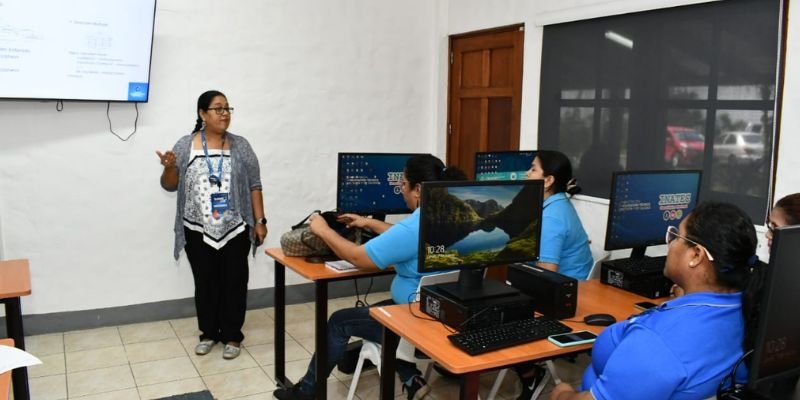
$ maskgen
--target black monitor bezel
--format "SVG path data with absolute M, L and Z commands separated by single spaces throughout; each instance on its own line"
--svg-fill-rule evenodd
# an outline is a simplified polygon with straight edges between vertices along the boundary
M 341 208 L 341 193 L 340 189 L 342 184 L 341 173 L 342 161 L 342 157 L 346 155 L 382 156 L 380 155 L 391 156 L 409 156 L 407 157 L 430 155 L 429 153 L 395 153 L 373 152 L 339 152 L 337 155 L 337 169 L 336 192 L 336 207 L 338 212 L 359 214 L 360 215 L 379 215 L 402 214 L 408 214 L 413 211 L 407 207 L 403 208 L 376 208 L 365 211 L 355 211 Z
M 501 151 L 486 151 L 476 152 L 475 155 L 473 169 L 473 177 L 477 182 L 477 178 L 478 172 L 477 170 L 478 166 L 478 160 L 480 155 L 491 154 L 499 154 L 522 153 L 533 153 L 535 158 L 538 150 L 503 150 Z M 523 180 L 525 179 L 519 179 L 516 181 Z
M 494 181 L 447 181 L 423 182 L 421 186 L 420 199 L 420 216 L 418 247 L 418 259 L 417 272 L 422 273 L 470 269 L 481 269 L 493 265 L 504 265 L 517 262 L 533 262 L 538 261 L 541 245 L 542 214 L 544 199 L 544 180 L 496 180 Z M 425 268 L 424 263 L 426 251 L 425 248 L 425 240 L 427 236 L 424 223 L 425 213 L 425 200 L 429 194 L 431 189 L 446 187 L 489 186 L 502 186 L 504 185 L 523 185 L 538 186 L 541 201 L 539 204 L 539 223 L 537 229 L 537 234 L 540 239 L 537 243 L 536 254 L 536 260 L 526 259 L 503 260 L 503 264 L 463 264 L 456 267 L 441 267 Z
M 617 250 L 643 248 L 650 246 L 665 244 L 663 237 L 655 238 L 653 240 L 640 242 L 633 246 L 628 245 L 622 246 L 611 246 L 610 238 L 612 225 L 611 223 L 614 213 L 614 204 L 617 195 L 615 189 L 619 176 L 632 175 L 653 175 L 682 174 L 693 173 L 698 174 L 697 187 L 696 191 L 698 198 L 696 203 L 700 203 L 700 192 L 702 185 L 702 170 L 696 169 L 685 169 L 683 170 L 648 170 L 626 171 L 613 171 L 612 176 L 609 199 L 608 212 L 606 223 L 606 227 L 604 249 L 608 251 Z
M 794 236 L 792 242 L 800 242 L 800 225 L 775 228 L 770 251 L 770 265 L 760 267 L 767 268 L 764 283 L 758 303 L 759 311 L 758 321 L 755 334 L 755 346 L 750 364 L 749 378 L 747 385 L 748 389 L 758 393 L 761 385 L 778 380 L 784 377 L 790 377 L 800 375 L 800 365 L 775 373 L 759 377 L 761 370 L 760 362 L 763 357 L 769 338 L 767 337 L 769 325 L 766 320 L 770 306 L 775 307 L 785 306 L 785 304 L 771 304 L 777 300 L 773 289 L 776 283 L 784 281 L 786 272 L 782 274 L 775 265 L 776 260 L 797 260 L 792 255 L 798 251 L 795 246 L 781 245 L 788 235 Z M 795 272 L 797 267 L 793 261 L 790 265 L 784 265 L 784 269 L 800 274 L 800 272 Z M 778 254 L 779 251 L 787 251 L 791 254 Z

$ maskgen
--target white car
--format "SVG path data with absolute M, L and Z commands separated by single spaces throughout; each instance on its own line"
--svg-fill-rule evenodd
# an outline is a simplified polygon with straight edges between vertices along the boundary
M 721 163 L 726 163 L 730 165 L 742 164 L 759 160 L 764 157 L 764 142 L 763 135 L 759 133 L 744 131 L 735 131 L 731 132 L 724 132 L 716 137 L 713 146 L 713 156 L 715 161 Z

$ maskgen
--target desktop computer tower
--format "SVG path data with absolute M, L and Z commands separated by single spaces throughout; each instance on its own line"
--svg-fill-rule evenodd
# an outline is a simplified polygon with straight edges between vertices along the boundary
M 655 268 L 651 267 L 641 268 L 631 264 L 631 260 L 627 259 L 604 261 L 601 264 L 601 272 L 600 279 L 602 283 L 617 287 L 630 292 L 649 298 L 656 298 L 668 296 L 670 292 L 673 282 L 663 275 L 663 261 L 666 257 L 653 257 L 653 261 L 658 261 L 661 267 Z
M 536 304 L 536 310 L 546 316 L 556 319 L 572 318 L 576 313 L 578 290 L 578 284 L 576 279 L 561 274 L 537 267 L 521 264 L 513 264 L 508 267 L 507 281 L 513 286 L 533 298 Z
M 526 295 L 518 292 L 514 294 L 467 301 L 460 301 L 441 288 L 443 284 L 422 286 L 420 293 L 420 308 L 423 312 L 449 326 L 460 331 L 476 329 L 519 320 L 531 318 L 534 316 L 534 306 L 533 299 Z

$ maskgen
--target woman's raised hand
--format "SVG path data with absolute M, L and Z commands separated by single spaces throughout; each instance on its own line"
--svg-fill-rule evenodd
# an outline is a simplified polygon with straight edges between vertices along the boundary
M 171 168 L 176 166 L 176 157 L 175 153 L 171 150 L 166 151 L 163 153 L 157 150 L 155 151 L 160 159 L 161 164 L 166 168 Z

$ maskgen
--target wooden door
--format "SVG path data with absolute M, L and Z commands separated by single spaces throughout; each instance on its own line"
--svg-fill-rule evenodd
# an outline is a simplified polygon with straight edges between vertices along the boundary
M 447 162 L 464 170 L 471 178 L 474 174 L 474 158 L 477 151 L 519 150 L 524 25 L 509 26 L 450 36 L 450 54 L 447 145 Z

